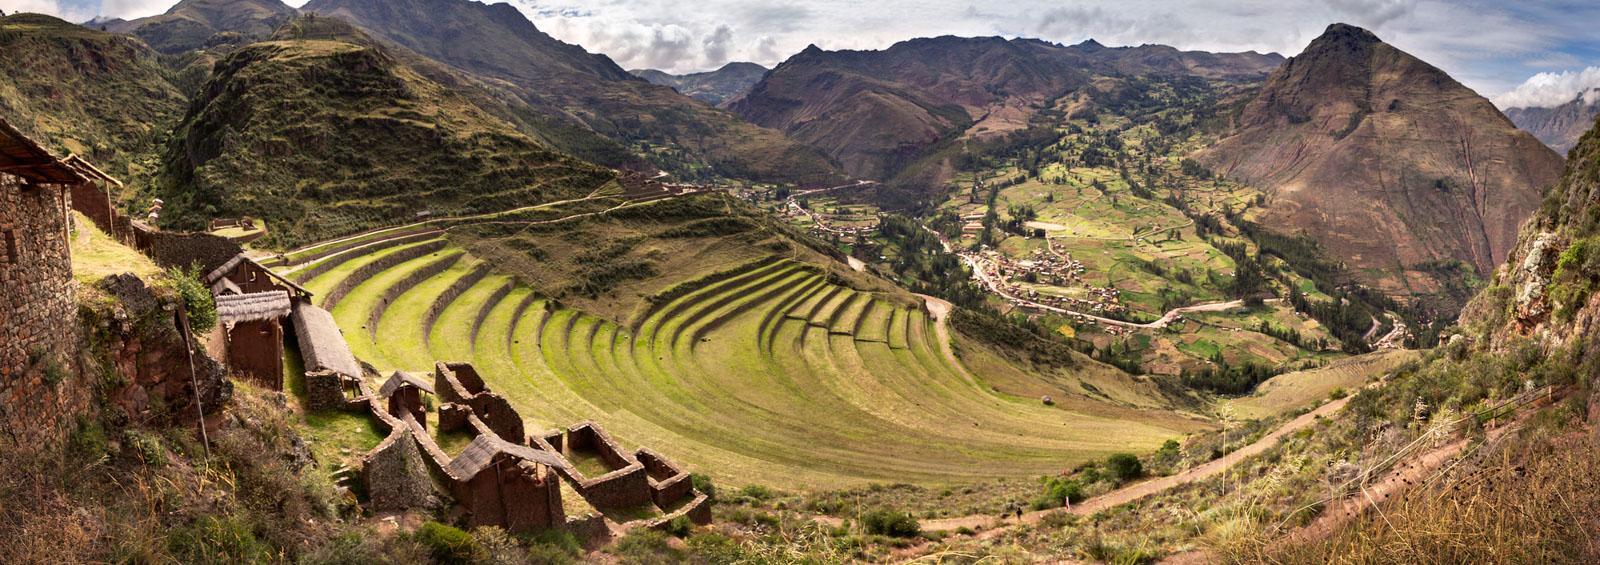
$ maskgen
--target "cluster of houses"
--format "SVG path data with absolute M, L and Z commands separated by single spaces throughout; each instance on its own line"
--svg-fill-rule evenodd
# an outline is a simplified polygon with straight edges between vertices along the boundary
M 354 357 L 330 313 L 314 304 L 312 293 L 245 254 L 236 242 L 207 234 L 166 233 L 119 213 L 114 192 L 122 185 L 77 156 L 59 159 L 0 119 L 0 426 L 17 441 L 54 441 L 89 404 L 88 388 L 59 386 L 59 373 L 77 345 L 75 292 L 71 256 L 72 211 L 80 212 L 104 231 L 165 265 L 202 265 L 204 283 L 215 299 L 219 324 L 202 342 L 210 357 L 224 362 L 228 373 L 274 390 L 283 390 L 285 340 L 295 339 L 305 366 L 308 407 L 320 410 L 351 410 L 368 414 L 391 433 L 366 456 L 364 469 L 371 506 L 377 511 L 421 508 L 425 501 L 453 500 L 455 515 L 472 525 L 496 525 L 516 532 L 565 527 L 588 539 L 606 536 L 617 524 L 604 516 L 608 512 L 654 516 L 624 525 L 658 527 L 681 516 L 701 524 L 710 521 L 709 496 L 695 491 L 686 471 L 647 448 L 627 453 L 594 422 L 581 422 L 563 430 L 530 434 L 508 401 L 488 389 L 471 365 L 439 363 L 431 380 L 400 372 L 375 389 L 368 384 L 378 377 Z M 445 453 L 428 432 L 430 404 L 437 407 L 432 425 L 443 431 L 472 434 L 472 442 L 455 457 Z M 581 454 L 600 461 L 607 472 L 587 477 L 568 458 Z M 563 482 L 582 500 L 562 501 Z M 594 513 L 568 513 L 572 509 L 593 509 Z
M 879 221 L 875 218 L 865 224 L 859 225 L 840 225 L 831 223 L 835 219 L 826 214 L 818 214 L 800 205 L 797 200 L 791 197 L 786 203 L 779 215 L 784 219 L 790 219 L 804 217 L 810 220 L 811 224 L 809 231 L 811 235 L 821 238 L 826 238 L 830 236 L 851 237 L 869 236 L 877 231 L 879 226 Z
M 1126 312 L 1127 307 L 1120 302 L 1120 290 L 1113 287 L 1101 287 L 1082 284 L 1083 265 L 1067 256 L 1059 256 L 1039 251 L 1030 259 L 1017 261 L 993 250 L 985 250 L 970 263 L 986 270 L 982 278 L 993 282 L 997 288 L 992 288 L 1012 302 L 1014 306 L 1032 307 L 1039 305 L 1075 312 L 1099 314 L 1114 314 Z M 1088 298 L 1077 298 L 1041 293 L 1031 287 L 1025 287 L 1023 283 L 1035 283 L 1056 286 L 1080 285 L 1086 289 Z

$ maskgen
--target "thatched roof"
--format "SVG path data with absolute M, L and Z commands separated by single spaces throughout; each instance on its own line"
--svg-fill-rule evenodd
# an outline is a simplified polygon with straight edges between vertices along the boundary
M 570 466 L 566 459 L 558 454 L 508 442 L 490 435 L 480 435 L 458 456 L 453 459 L 446 470 L 452 476 L 464 479 L 469 479 L 490 466 L 498 455 L 503 453 L 528 461 L 562 469 L 569 469 Z
M 378 395 L 381 398 L 388 398 L 397 390 L 403 386 L 408 385 L 414 386 L 430 394 L 434 393 L 433 386 L 418 376 L 412 373 L 401 371 L 397 371 L 379 388 Z
M 306 372 L 331 371 L 351 377 L 360 377 L 364 374 L 361 366 L 354 356 L 331 314 L 307 301 L 295 301 L 291 317 Z
M 229 279 L 222 278 L 211 284 L 211 291 L 213 295 L 219 297 L 228 294 L 243 294 L 243 290 Z
M 288 293 L 284 291 L 261 292 L 260 293 L 227 295 L 215 297 L 218 319 L 221 323 L 233 323 L 259 321 L 284 318 L 291 313 L 291 301 Z
M 17 176 L 38 183 L 79 184 L 87 181 L 83 175 L 54 156 L 0 118 L 0 172 Z
M 63 159 L 63 163 L 77 171 L 83 176 L 88 179 L 102 181 L 116 187 L 122 187 L 123 185 L 119 180 L 102 171 L 86 160 L 74 153 Z
M 282 285 L 292 289 L 303 296 L 311 296 L 312 293 L 299 285 L 242 253 L 239 253 L 204 276 L 202 282 L 212 288 L 214 293 L 217 292 L 217 284 L 239 267 L 247 265 L 270 276 Z

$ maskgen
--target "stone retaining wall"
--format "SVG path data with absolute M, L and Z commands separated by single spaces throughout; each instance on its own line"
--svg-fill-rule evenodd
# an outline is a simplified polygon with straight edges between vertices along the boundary
M 492 267 L 487 264 L 481 264 L 465 276 L 459 279 L 436 297 L 425 314 L 423 329 L 423 336 L 429 336 L 438 319 L 446 308 L 457 298 L 486 277 L 492 272 Z
M 365 256 L 374 252 L 411 243 L 428 240 L 438 235 L 438 231 L 432 231 L 373 242 L 362 242 L 350 245 L 317 257 L 307 258 L 302 263 L 314 261 L 323 257 L 329 257 L 329 259 L 295 272 L 292 278 L 299 283 L 303 283 L 334 269 L 356 258 Z
M 442 241 L 422 244 L 386 255 L 357 269 L 323 296 L 321 307 L 331 309 L 351 291 L 356 287 L 378 273 L 405 262 L 437 252 L 445 247 L 446 242 Z

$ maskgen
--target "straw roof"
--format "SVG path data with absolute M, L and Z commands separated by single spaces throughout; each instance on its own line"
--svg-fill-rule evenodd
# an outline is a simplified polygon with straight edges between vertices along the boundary
M 397 390 L 403 386 L 407 385 L 414 386 L 423 391 L 433 394 L 434 390 L 432 385 L 413 373 L 401 371 L 397 371 L 379 388 L 378 395 L 381 398 L 388 398 Z
M 226 295 L 216 297 L 216 305 L 219 322 L 232 323 L 260 321 L 284 318 L 291 313 L 291 299 L 286 291 L 271 291 L 258 293 Z
M 210 287 L 216 292 L 218 283 L 239 267 L 247 264 L 264 273 L 300 294 L 311 297 L 312 293 L 301 286 L 247 256 L 243 253 L 239 253 L 207 274 L 201 281 Z
M 295 301 L 291 317 L 306 372 L 331 371 L 351 377 L 361 377 L 364 373 L 360 364 L 355 358 L 331 314 L 307 301 Z
M 452 460 L 446 470 L 452 476 L 463 479 L 469 479 L 490 466 L 498 455 L 505 454 L 524 460 L 562 469 L 569 469 L 570 465 L 565 458 L 558 454 L 508 442 L 492 435 L 479 435 L 461 454 Z
M 87 181 L 82 174 L 58 159 L 4 120 L 0 118 L 0 172 L 17 176 L 38 183 L 79 184 Z
M 86 160 L 76 154 L 72 154 L 62 160 L 63 163 L 77 171 L 87 179 L 103 181 L 115 187 L 122 187 L 123 185 L 119 180 L 102 171 Z

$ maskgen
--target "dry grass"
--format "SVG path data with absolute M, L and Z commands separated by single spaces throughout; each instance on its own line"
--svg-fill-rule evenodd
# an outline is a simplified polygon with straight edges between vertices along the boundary
M 1236 560 L 1290 563 L 1600 563 L 1600 513 L 1600 479 L 1593 471 L 1600 466 L 1600 442 L 1589 436 L 1574 434 L 1555 438 L 1521 442 L 1484 458 L 1479 466 L 1431 486 L 1416 489 L 1405 496 L 1385 503 L 1369 514 L 1320 541 L 1289 547 L 1255 544 L 1230 557 Z
M 153 278 L 162 271 L 152 260 L 132 248 L 122 244 L 101 230 L 88 218 L 80 213 L 73 212 L 77 229 L 72 233 L 71 248 L 74 275 L 81 281 L 97 281 L 105 277 L 130 272 L 148 280 Z

